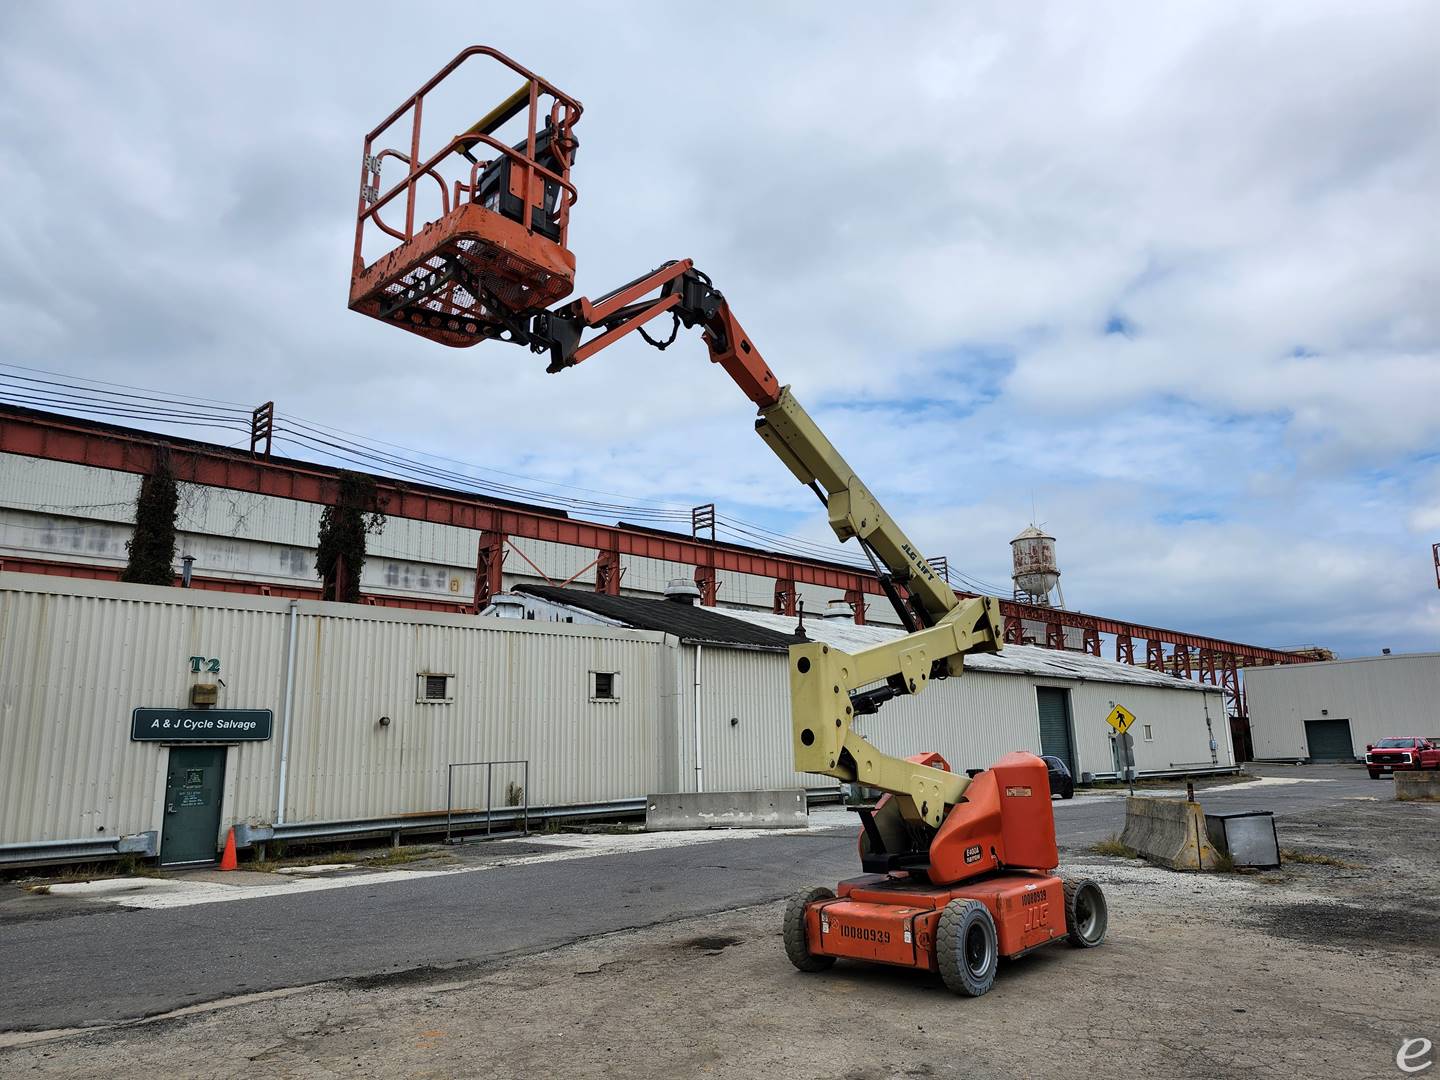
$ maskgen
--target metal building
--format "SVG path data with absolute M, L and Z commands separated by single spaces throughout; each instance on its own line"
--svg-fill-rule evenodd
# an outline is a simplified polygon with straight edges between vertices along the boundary
M 1247 670 L 1246 679 L 1254 753 L 1258 759 L 1325 761 L 1351 761 L 1363 758 L 1367 745 L 1387 737 L 1440 737 L 1440 652 L 1362 658 Z
M 836 788 L 831 778 L 796 774 L 792 767 L 786 651 L 795 626 L 787 617 L 749 612 L 741 622 L 720 611 L 577 590 L 552 600 L 548 617 L 502 619 L 0 572 L 0 863 L 87 857 L 127 850 L 173 862 L 208 860 L 232 824 L 240 842 L 433 829 L 452 811 L 468 820 L 521 803 L 542 814 L 638 810 L 648 792 L 804 786 L 819 794 Z M 1143 773 L 1232 766 L 1220 689 L 1080 654 L 1018 646 L 967 662 L 970 672 L 864 719 L 859 730 L 892 753 L 938 749 L 958 767 L 981 767 L 1012 748 L 1046 749 L 1099 776 L 1115 772 L 1104 716 L 1114 700 L 1137 712 L 1136 754 Z M 891 630 L 838 619 L 807 621 L 806 634 L 853 648 Z M 625 612 L 586 621 L 571 600 L 648 608 L 660 629 L 636 628 Z M 191 707 L 211 694 L 213 708 Z
M 324 594 L 314 569 L 316 531 L 323 508 L 338 498 L 340 470 L 334 465 L 272 456 L 265 438 L 253 438 L 250 451 L 0 403 L 0 570 L 116 581 L 124 565 L 139 478 L 167 462 L 178 482 L 180 554 L 192 557 L 188 570 L 195 588 L 311 600 Z M 715 506 L 694 507 L 689 534 L 611 520 L 593 507 L 578 513 L 432 485 L 425 471 L 412 478 L 373 477 L 388 519 L 384 534 L 373 538 L 359 582 L 364 603 L 474 615 L 496 595 L 521 584 L 585 583 L 602 593 L 658 596 L 676 576 L 693 580 L 704 606 L 744 607 L 794 616 L 801 608 L 820 612 L 843 603 L 857 622 L 895 623 L 895 616 L 869 568 L 717 539 Z M 1284 651 L 1001 597 L 1005 642 L 1075 650 L 1222 687 L 1241 747 L 1248 737 L 1240 670 L 1258 665 L 1296 662 Z
M 966 656 L 964 677 L 933 682 L 923 694 L 889 701 L 877 715 L 856 718 L 855 729 L 891 754 L 906 755 L 922 750 L 939 750 L 955 768 L 983 767 L 1010 750 L 1023 749 L 1060 756 L 1077 776 L 1087 772 L 1101 779 L 1117 775 L 1115 752 L 1106 716 L 1118 701 L 1139 717 L 1133 732 L 1137 768 L 1146 775 L 1233 769 L 1235 760 L 1220 688 L 1086 655 L 1021 645 L 1007 645 L 1000 654 Z M 671 633 L 694 647 L 685 657 L 685 685 L 691 685 L 699 662 L 703 721 L 696 730 L 713 733 L 717 743 L 701 742 L 701 760 L 707 788 L 737 787 L 703 766 L 720 750 L 733 761 L 746 714 L 767 717 L 762 729 L 789 750 L 787 656 L 780 650 L 801 626 L 806 637 L 851 652 L 898 636 L 899 630 L 876 625 L 857 625 L 844 616 L 797 618 L 739 609 L 714 612 L 718 618 L 764 629 L 778 636 L 777 644 L 709 647 L 684 629 L 683 621 L 705 612 L 661 601 L 606 597 L 580 590 L 525 586 L 495 603 L 490 613 L 535 619 L 593 620 Z

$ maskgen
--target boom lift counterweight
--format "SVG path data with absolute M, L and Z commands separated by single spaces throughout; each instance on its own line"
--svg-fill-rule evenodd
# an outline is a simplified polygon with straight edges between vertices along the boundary
M 850 654 L 814 641 L 789 650 L 793 751 L 796 770 L 826 775 L 887 793 L 872 807 L 860 807 L 862 877 L 797 895 L 786 910 L 784 937 L 788 956 L 801 970 L 820 970 L 841 956 L 938 971 L 956 992 L 976 995 L 990 989 L 999 956 L 1014 956 L 1061 938 L 1084 948 L 1100 944 L 1106 929 L 1105 898 L 1096 884 L 1052 876 L 1058 861 L 1046 766 L 1031 753 L 1013 752 L 971 780 L 932 752 L 901 759 L 880 752 L 853 729 L 854 717 L 874 713 L 888 700 L 921 693 L 932 680 L 962 675 L 966 653 L 1000 651 L 1003 634 L 995 598 L 959 598 L 943 581 L 767 364 L 715 285 L 688 260 L 671 261 L 595 300 L 583 298 L 555 307 L 573 288 L 575 259 L 566 246 L 579 103 L 491 48 L 466 49 L 365 139 L 350 307 L 448 345 L 464 347 L 495 338 L 547 355 L 550 373 L 572 368 L 635 331 L 661 350 L 675 341 L 681 328 L 700 328 L 712 362 L 719 364 L 757 408 L 756 431 L 796 478 L 820 497 L 837 538 L 859 543 L 908 634 Z M 526 81 L 474 124 L 422 157 L 424 101 L 445 77 L 475 57 L 499 63 Z M 378 139 L 409 117 L 408 150 L 375 149 Z M 408 168 L 404 179 L 381 194 L 379 162 L 390 157 Z M 438 184 L 438 215 L 426 222 L 419 192 Z M 381 220 L 380 212 L 404 195 L 404 229 Z M 498 134 L 524 115 L 524 138 L 511 144 Z M 662 341 L 645 328 L 668 313 L 673 329 Z M 366 250 L 378 239 L 386 248 L 367 261 Z

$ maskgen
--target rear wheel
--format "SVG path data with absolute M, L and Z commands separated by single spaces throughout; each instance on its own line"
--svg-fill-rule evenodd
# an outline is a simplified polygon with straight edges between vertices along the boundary
M 817 901 L 831 899 L 835 896 L 833 891 L 824 887 L 815 887 L 791 896 L 785 912 L 783 935 L 786 953 L 790 961 L 797 969 L 807 972 L 817 972 L 831 967 L 835 961 L 834 957 L 812 953 L 809 947 L 806 922 L 806 911 L 809 905 Z
M 1089 879 L 1079 879 L 1064 881 L 1065 909 L 1069 943 L 1079 948 L 1093 948 L 1102 943 L 1108 926 L 1108 908 L 1102 891 L 1097 883 Z
M 978 900 L 957 898 L 947 904 L 939 919 L 936 937 L 937 963 L 945 985 L 955 993 L 967 996 L 979 996 L 991 990 L 998 965 L 998 944 L 995 924 L 987 907 Z

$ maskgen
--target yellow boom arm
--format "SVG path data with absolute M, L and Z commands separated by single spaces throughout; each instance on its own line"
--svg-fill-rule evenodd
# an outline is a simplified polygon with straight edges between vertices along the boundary
M 794 757 L 797 770 L 828 775 L 893 793 L 906 820 L 938 828 L 948 805 L 957 802 L 970 782 L 966 776 L 883 754 L 853 731 L 857 697 L 873 684 L 882 684 L 882 697 L 920 693 L 934 674 L 960 676 L 966 652 L 999 652 L 1003 637 L 998 601 L 989 597 L 960 601 L 918 551 L 785 386 L 774 403 L 761 408 L 755 429 L 798 479 L 823 494 L 831 527 L 841 542 L 856 537 L 909 592 L 916 617 L 928 625 L 901 638 L 849 654 L 819 642 L 792 646 L 789 653 Z
M 782 387 L 718 290 L 687 259 L 669 263 L 593 302 L 582 298 L 558 310 L 535 315 L 523 337 L 534 351 L 550 353 L 550 372 L 574 366 L 660 315 L 670 312 L 676 328 L 700 326 L 713 362 L 720 364 L 759 409 L 756 431 L 803 485 L 811 487 L 826 504 L 831 527 L 841 542 L 855 538 L 872 562 L 882 585 L 910 633 L 904 637 L 849 654 L 816 642 L 792 647 L 789 653 L 796 769 L 861 783 L 892 793 L 906 822 L 939 827 L 947 806 L 956 802 L 969 784 L 967 777 L 881 753 L 853 731 L 854 716 L 874 712 L 885 699 L 921 692 L 932 677 L 960 676 L 966 652 L 999 652 L 1003 642 L 998 604 L 992 597 L 960 601 L 866 487 L 786 387 Z M 670 340 L 646 339 L 661 349 L 669 345 Z

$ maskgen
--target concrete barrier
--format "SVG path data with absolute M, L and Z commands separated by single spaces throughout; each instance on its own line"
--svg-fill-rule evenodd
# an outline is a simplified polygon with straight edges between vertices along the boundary
M 1180 799 L 1129 797 L 1126 803 L 1126 822 L 1120 841 L 1146 859 L 1177 870 L 1216 869 L 1221 862 L 1221 856 L 1209 840 L 1204 812 L 1200 804 Z
M 1402 771 L 1394 773 L 1396 799 L 1403 801 L 1440 801 L 1440 770 L 1422 771 Z
M 646 831 L 740 828 L 805 828 L 808 821 L 807 799 L 804 789 L 780 789 L 759 791 L 651 794 L 647 800 Z

